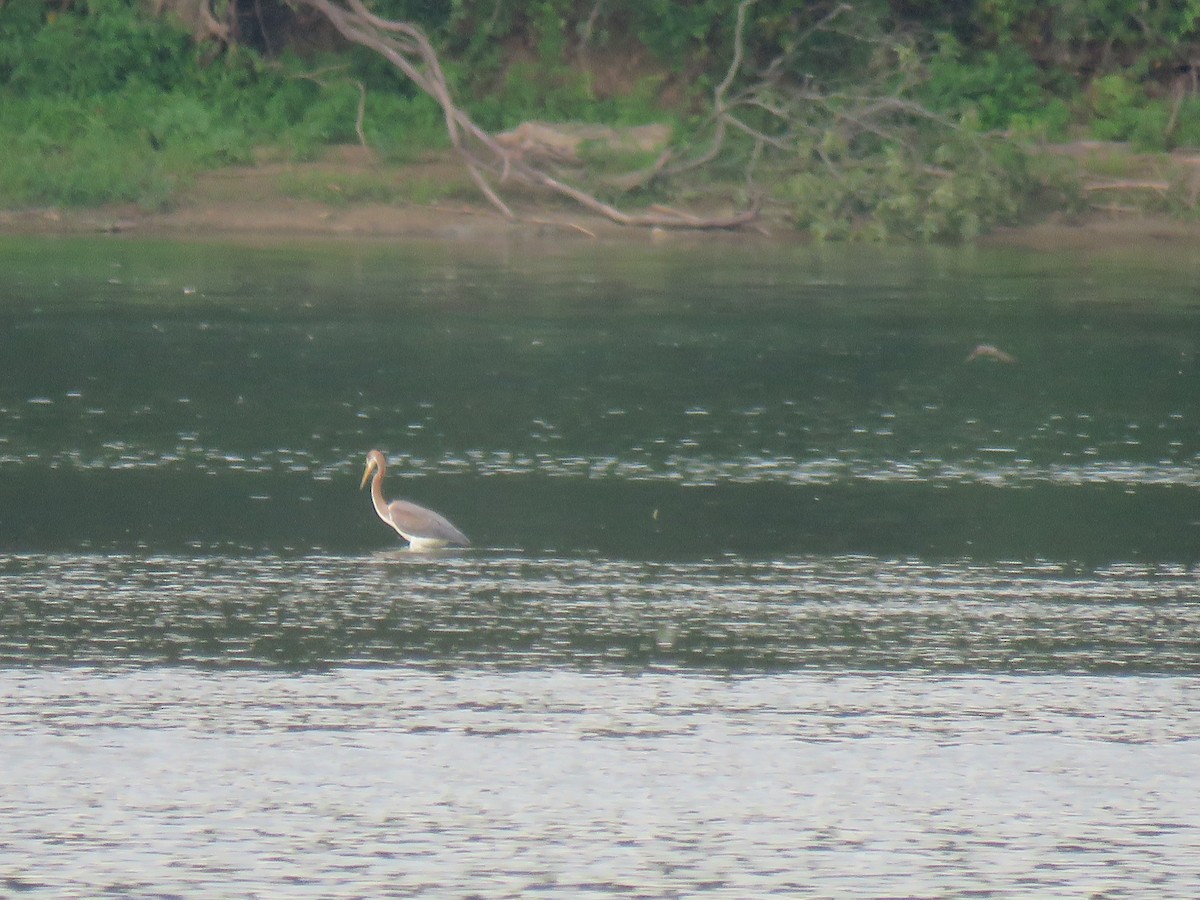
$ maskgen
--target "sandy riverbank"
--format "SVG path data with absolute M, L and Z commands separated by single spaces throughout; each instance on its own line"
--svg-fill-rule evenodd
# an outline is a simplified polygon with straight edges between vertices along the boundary
M 698 232 L 653 232 L 619 225 L 553 198 L 506 195 L 519 219 L 507 220 L 471 188 L 459 166 L 445 161 L 386 167 L 361 154 L 342 151 L 316 163 L 273 163 L 224 169 L 200 175 L 179 194 L 170 210 L 146 210 L 134 204 L 115 204 L 97 208 L 0 210 L 0 234 L 53 235 L 107 233 L 178 239 L 215 238 L 270 240 L 325 238 L 387 240 L 423 239 L 469 241 L 532 237 L 577 240 L 671 240 L 700 236 Z M 1042 250 L 1127 249 L 1132 245 L 1177 245 L 1182 248 L 1200 247 L 1200 222 L 1126 210 L 1074 216 L 1061 215 L 1020 228 L 1002 228 L 980 238 L 980 245 L 1023 247 Z M 455 184 L 453 200 L 380 202 L 338 198 L 339 185 L 364 176 L 396 187 L 399 195 L 407 184 Z M 810 238 L 781 219 L 767 214 L 757 225 L 734 232 L 707 233 L 710 239 L 805 243 Z M 335 200 L 296 197 L 295 184 L 317 185 Z

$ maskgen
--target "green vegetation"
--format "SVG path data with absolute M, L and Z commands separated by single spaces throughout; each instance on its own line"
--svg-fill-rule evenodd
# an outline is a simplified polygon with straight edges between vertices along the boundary
M 1086 139 L 1128 142 L 1133 150 L 1158 152 L 1200 144 L 1200 0 L 1087 0 L 1063 5 L 1027 0 L 796 2 L 760 0 L 747 6 L 743 30 L 735 29 L 737 5 L 727 0 L 614 0 L 599 4 L 574 0 L 376 0 L 377 14 L 421 25 L 438 49 L 458 102 L 485 128 L 498 131 L 528 119 L 627 125 L 666 121 L 676 135 L 672 160 L 653 178 L 599 190 L 612 202 L 635 203 L 691 197 L 762 202 L 786 210 L 797 225 L 829 238 L 958 240 L 1046 208 L 1077 205 L 1083 195 L 1065 162 L 1037 151 L 1041 143 Z M 223 37 L 150 13 L 138 0 L 9 0 L 0 32 L 0 137 L 6 156 L 0 171 L 0 206 L 93 205 L 114 201 L 166 208 L 198 172 L 263 157 L 310 161 L 332 145 L 359 141 L 359 103 L 366 142 L 387 162 L 408 162 L 448 146 L 441 111 L 379 56 L 344 43 L 303 1 L 263 0 L 239 19 L 235 5 L 212 2 L 210 12 L 227 30 Z M 284 178 L 286 191 L 331 202 L 414 202 L 462 193 L 464 185 L 395 187 L 384 178 L 328 179 Z M 617 159 L 602 147 L 587 148 L 592 167 L 651 166 L 653 158 Z M 1194 215 L 1194 199 L 1169 208 Z
M 337 71 L 321 79 L 309 75 L 311 65 L 292 56 L 269 60 L 244 48 L 231 47 L 210 61 L 211 48 L 194 42 L 185 31 L 141 14 L 135 4 L 121 0 L 89 0 L 65 12 L 45 14 L 40 4 L 27 3 L 5 8 L 24 11 L 0 36 L 0 139 L 6 147 L 7 164 L 0 168 L 0 204 L 92 205 L 109 201 L 131 201 L 154 208 L 169 204 L 175 189 L 200 170 L 252 161 L 256 147 L 269 146 L 288 159 L 311 159 L 331 144 L 356 141 L 355 122 L 360 95 L 356 82 Z M 410 159 L 413 134 L 425 148 L 445 141 L 435 104 L 396 90 L 368 93 L 365 132 L 388 159 Z

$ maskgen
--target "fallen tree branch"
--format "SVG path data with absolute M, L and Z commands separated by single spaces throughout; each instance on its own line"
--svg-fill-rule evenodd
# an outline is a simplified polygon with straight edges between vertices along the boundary
M 716 216 L 696 216 L 661 210 L 642 213 L 628 213 L 606 203 L 590 192 L 562 180 L 519 157 L 473 121 L 454 101 L 436 51 L 422 30 L 411 23 L 386 20 L 369 11 L 361 0 L 294 0 L 322 14 L 345 39 L 379 53 L 440 106 L 451 145 L 464 164 L 470 177 L 489 202 L 509 220 L 517 217 L 499 195 L 488 176 L 500 183 L 513 182 L 543 188 L 573 201 L 591 211 L 620 225 L 700 229 L 734 229 L 754 221 L 760 215 L 757 206 L 740 213 Z M 739 7 L 739 23 L 744 23 L 745 9 L 755 0 L 744 0 Z M 731 69 L 726 81 L 731 84 L 741 59 Z
M 369 147 L 364 130 L 366 95 L 366 89 L 362 81 L 350 78 L 349 82 L 355 86 L 359 95 L 356 111 L 355 124 L 355 131 L 360 145 L 368 151 Z M 285 73 L 285 77 L 302 79 L 310 81 L 323 88 L 328 88 L 330 84 L 321 77 L 327 72 L 331 71 L 335 72 L 345 68 L 345 65 L 344 66 L 330 67 L 313 72 L 304 72 L 293 75 Z M 275 68 L 284 71 L 281 66 L 276 65 Z
M 1170 190 L 1170 185 L 1167 181 L 1149 180 L 1122 180 L 1118 181 L 1109 181 L 1091 182 L 1084 185 L 1085 192 L 1108 191 L 1147 190 L 1164 195 L 1168 194 Z
M 233 26 L 234 8 L 230 5 L 223 5 L 214 10 L 210 4 L 210 0 L 154 0 L 150 8 L 153 16 L 160 19 L 168 10 L 188 27 L 197 43 L 213 39 L 221 45 L 227 45 L 234 39 Z

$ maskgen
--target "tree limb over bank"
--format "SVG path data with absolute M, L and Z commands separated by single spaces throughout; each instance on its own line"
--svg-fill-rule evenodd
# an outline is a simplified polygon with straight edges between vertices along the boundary
M 421 29 L 409 23 L 388 20 L 375 15 L 359 0 L 295 0 L 323 15 L 343 37 L 381 55 L 440 105 L 451 145 L 464 163 L 472 180 L 493 206 L 509 219 L 517 218 L 492 184 L 508 181 L 542 188 L 569 199 L 592 212 L 621 225 L 648 227 L 701 229 L 730 229 L 753 223 L 758 217 L 758 208 L 723 216 L 695 216 L 661 208 L 646 213 L 628 213 L 602 201 L 593 194 L 560 179 L 519 157 L 474 122 L 467 113 L 455 104 L 437 54 Z
M 231 22 L 234 9 L 231 5 L 218 12 L 214 12 L 208 0 L 153 0 L 151 7 L 154 17 L 161 18 L 168 10 L 184 25 L 190 30 L 194 39 L 198 42 L 214 40 L 223 46 L 229 44 L 233 37 Z

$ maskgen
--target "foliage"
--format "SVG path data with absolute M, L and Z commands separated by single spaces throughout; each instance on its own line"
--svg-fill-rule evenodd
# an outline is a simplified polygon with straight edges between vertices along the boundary
M 827 236 L 957 239 L 1022 215 L 1048 192 L 1059 202 L 1070 202 L 1061 174 L 1048 175 L 1016 142 L 1090 136 L 1153 151 L 1200 144 L 1200 89 L 1196 88 L 1200 0 L 1070 0 L 968 0 L 950 5 L 929 0 L 757 0 L 747 8 L 745 28 L 735 35 L 739 4 L 733 0 L 376 0 L 370 6 L 382 16 L 416 22 L 431 35 L 459 101 L 481 125 L 496 131 L 533 118 L 619 124 L 668 121 L 677 136 L 674 158 L 645 189 L 660 197 L 705 191 L 705 179 L 738 183 L 747 196 L 784 202 L 797 222 Z M 140 0 L 87 0 L 49 4 L 28 1 L 4 3 L 0 45 L 0 136 L 6 155 L 0 170 L 0 204 L 94 204 L 113 199 L 166 206 L 177 188 L 202 168 L 248 162 L 264 144 L 286 159 L 312 159 L 331 144 L 358 141 L 359 107 L 366 141 L 389 160 L 410 160 L 446 143 L 441 111 L 376 55 L 332 40 L 284 0 L 255 0 L 263 21 L 300 22 L 290 31 L 252 36 L 245 15 L 230 44 L 200 43 L 170 21 L 149 16 Z M 334 190 L 329 198 L 395 196 L 370 180 Z M 212 0 L 216 15 L 236 15 L 237 5 Z M 320 186 L 296 185 L 297 193 L 320 193 Z
M 1146 151 L 1164 151 L 1180 146 L 1200 146 L 1200 96 L 1177 92 L 1172 97 L 1150 97 L 1143 86 L 1121 74 L 1113 74 L 1094 79 L 1088 93 L 1091 134 L 1100 140 L 1129 141 L 1135 148 Z
M 251 161 L 255 146 L 275 144 L 291 159 L 313 158 L 330 144 L 356 141 L 355 122 L 361 92 L 341 67 L 322 77 L 307 75 L 313 62 L 286 55 L 272 62 L 237 47 L 210 62 L 186 32 L 143 15 L 134 0 L 87 0 L 55 14 L 31 2 L 5 8 L 23 10 L 0 34 L 0 137 L 5 147 L 6 165 L 0 168 L 0 203 L 90 205 L 111 201 L 134 201 L 154 208 L 170 204 L 173 191 L 199 169 Z M 407 93 L 377 91 L 368 96 L 366 131 L 388 157 L 402 158 L 445 141 L 435 104 Z
M 937 35 L 938 48 L 929 60 L 926 79 L 918 93 L 933 108 L 949 114 L 972 113 L 984 129 L 1007 129 L 1018 116 L 1026 123 L 1037 122 L 1051 98 L 1041 83 L 1041 72 L 1023 49 L 1014 45 L 979 51 L 966 60 L 966 50 L 950 32 Z M 1051 136 L 1062 137 L 1062 130 L 1066 123 L 1060 120 L 1048 123 Z
M 821 239 L 887 240 L 900 237 L 931 241 L 967 241 L 990 227 L 1017 221 L 1035 200 L 1029 186 L 1052 183 L 1047 173 L 1030 171 L 1034 161 L 1013 144 L 980 134 L 969 121 L 964 126 L 927 135 L 936 141 L 925 148 L 896 143 L 849 166 L 816 166 L 785 181 L 779 198 L 790 204 L 795 222 Z M 826 156 L 835 151 L 827 145 Z
M 133 80 L 162 87 L 173 83 L 190 61 L 190 42 L 187 35 L 157 21 L 140 16 L 131 4 L 117 0 L 90 0 L 81 12 L 47 13 L 45 23 L 40 28 L 27 11 L 36 4 L 24 4 L 26 11 L 16 28 L 7 28 L 0 53 L 0 81 L 15 96 L 35 94 L 81 97 L 118 91 Z
M 1067 3 L 1045 3 L 1040 0 L 979 0 L 971 4 L 968 24 L 979 47 L 1011 44 L 1023 47 L 1043 66 L 1071 73 L 1100 75 L 1127 70 L 1142 78 L 1173 61 L 1187 61 L 1190 49 L 1200 34 L 1200 0 L 1180 0 L 1176 2 L 1142 2 L 1138 0 L 1073 0 Z
M 102 118 L 69 97 L 30 109 L 31 103 L 7 103 L 0 118 L 0 130 L 6 134 L 6 164 L 0 168 L 0 196 L 21 202 L 92 205 L 112 200 L 136 201 L 153 208 L 165 204 L 174 185 L 174 178 L 157 160 L 148 160 L 139 147 Z

